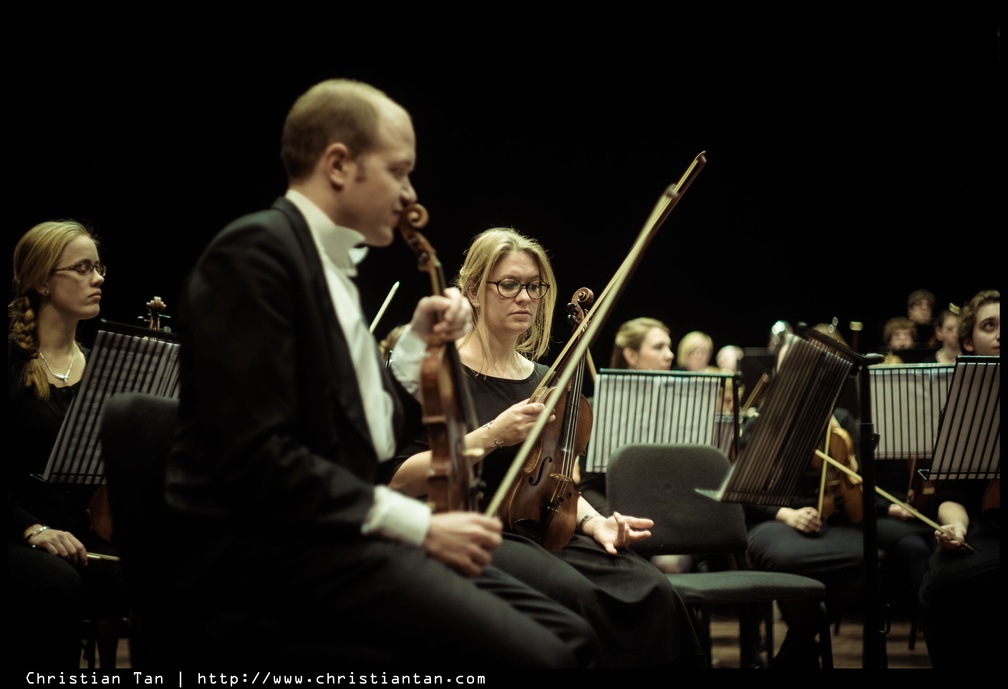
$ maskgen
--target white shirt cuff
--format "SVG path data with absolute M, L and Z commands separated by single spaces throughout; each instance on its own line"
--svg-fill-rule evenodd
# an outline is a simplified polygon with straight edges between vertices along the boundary
M 409 393 L 420 401 L 420 388 L 419 381 L 420 377 L 421 361 L 427 349 L 427 340 L 415 334 L 409 326 L 402 334 L 394 346 L 389 363 L 390 370 Z
M 362 535 L 377 535 L 392 540 L 418 546 L 422 545 L 429 527 L 431 510 L 425 503 L 383 486 L 375 486 L 374 502 L 362 525 Z

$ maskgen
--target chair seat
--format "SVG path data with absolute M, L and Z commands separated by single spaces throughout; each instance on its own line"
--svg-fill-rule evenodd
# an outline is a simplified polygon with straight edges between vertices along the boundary
M 734 567 L 678 574 L 669 573 L 665 575 L 689 608 L 710 667 L 711 661 L 710 615 L 714 611 L 734 610 L 739 618 L 740 663 L 742 667 L 768 666 L 775 650 L 773 635 L 774 602 L 800 600 L 815 610 L 822 668 L 832 668 L 832 650 L 825 603 L 826 586 L 816 579 L 791 573 L 752 570 L 747 568 L 747 531 L 743 506 L 737 503 L 712 499 L 699 490 L 719 487 L 731 466 L 727 456 L 715 446 L 699 444 L 635 443 L 619 446 L 609 458 L 606 481 L 609 508 L 624 514 L 644 515 L 654 520 L 651 537 L 634 543 L 632 547 L 642 556 L 697 554 L 731 557 Z M 766 650 L 766 664 L 760 658 L 760 648 Z M 759 642 L 760 625 L 763 629 L 764 643 Z
M 669 580 L 687 605 L 731 605 L 749 603 L 768 603 L 780 600 L 825 598 L 825 584 L 809 577 L 789 573 L 748 570 L 701 572 L 666 575 Z

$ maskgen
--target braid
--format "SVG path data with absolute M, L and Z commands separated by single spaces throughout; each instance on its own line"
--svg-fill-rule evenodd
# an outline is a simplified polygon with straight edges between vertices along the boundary
M 50 391 L 49 384 L 38 358 L 39 346 L 37 336 L 37 327 L 34 308 L 28 295 L 21 295 L 10 302 L 8 309 L 8 315 L 10 327 L 10 336 L 21 352 L 25 360 L 20 381 L 24 387 L 34 388 L 36 396 L 42 400 L 48 400 Z

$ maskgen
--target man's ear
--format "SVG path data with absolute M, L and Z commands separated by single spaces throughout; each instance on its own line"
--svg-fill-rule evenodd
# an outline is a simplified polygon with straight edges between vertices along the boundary
M 347 147 L 342 142 L 334 142 L 327 147 L 322 156 L 320 164 L 324 167 L 324 170 L 331 183 L 338 189 L 342 189 L 345 184 L 345 180 L 348 173 L 347 166 L 351 159 Z

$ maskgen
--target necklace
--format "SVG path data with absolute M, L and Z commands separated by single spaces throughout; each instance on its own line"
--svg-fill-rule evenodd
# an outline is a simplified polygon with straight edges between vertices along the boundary
M 75 358 L 75 351 L 73 347 L 71 349 L 71 355 L 70 364 L 65 374 L 58 374 L 52 370 L 41 350 L 38 351 L 39 356 L 52 376 L 66 384 L 68 380 Z

